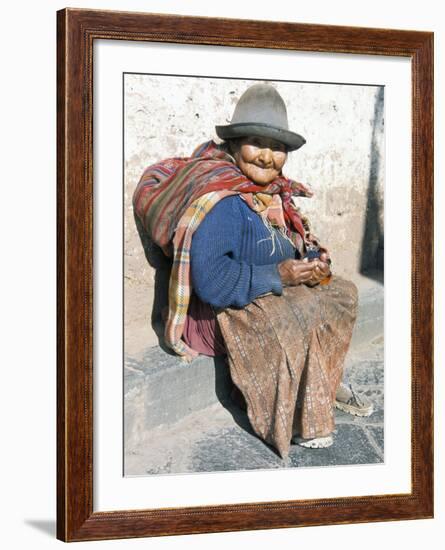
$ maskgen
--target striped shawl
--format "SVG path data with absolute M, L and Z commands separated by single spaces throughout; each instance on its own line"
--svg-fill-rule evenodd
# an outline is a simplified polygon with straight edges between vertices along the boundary
M 169 285 L 169 310 L 165 330 L 165 342 L 172 349 L 187 360 L 193 359 L 198 353 L 189 348 L 181 339 L 191 293 L 190 253 L 193 234 L 205 216 L 219 200 L 230 195 L 240 194 L 250 207 L 262 215 L 261 208 L 255 206 L 261 202 L 254 199 L 258 195 L 272 195 L 272 206 L 266 209 L 266 215 L 271 220 L 278 223 L 295 244 L 305 237 L 305 229 L 301 218 L 291 199 L 295 196 L 311 196 L 309 189 L 302 184 L 281 175 L 267 186 L 256 185 L 241 172 L 232 156 L 226 151 L 224 146 L 211 141 L 201 145 L 187 158 L 170 158 L 148 167 L 142 175 L 133 196 L 134 211 L 149 236 L 173 261 Z

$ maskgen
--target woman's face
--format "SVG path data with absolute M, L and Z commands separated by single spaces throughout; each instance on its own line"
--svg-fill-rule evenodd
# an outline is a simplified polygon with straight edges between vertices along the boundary
M 242 138 L 235 145 L 233 155 L 238 166 L 245 175 L 254 182 L 259 185 L 266 185 L 272 182 L 281 172 L 287 158 L 287 153 L 285 145 L 271 138 L 253 136 Z

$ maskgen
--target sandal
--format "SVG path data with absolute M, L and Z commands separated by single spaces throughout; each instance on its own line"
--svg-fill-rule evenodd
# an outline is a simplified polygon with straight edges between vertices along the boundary
M 294 443 L 306 448 L 317 449 L 330 447 L 333 443 L 333 436 L 331 435 L 322 437 L 318 437 L 311 439 L 305 439 L 295 435 L 292 439 L 292 443 Z
M 349 414 L 362 417 L 370 416 L 374 411 L 374 404 L 364 395 L 359 396 L 349 383 L 349 387 L 342 383 L 341 382 L 336 394 L 335 407 L 340 410 Z

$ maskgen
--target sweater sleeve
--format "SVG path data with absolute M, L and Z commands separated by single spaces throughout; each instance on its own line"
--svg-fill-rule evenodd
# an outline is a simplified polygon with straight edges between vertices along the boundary
M 205 217 L 193 236 L 191 250 L 191 274 L 193 287 L 196 293 L 201 300 L 216 307 L 226 307 L 230 306 L 243 307 L 259 296 L 268 292 L 272 292 L 278 295 L 282 293 L 282 286 L 276 263 L 254 266 L 234 258 L 240 257 L 238 253 L 241 243 L 241 236 L 243 229 L 242 213 L 234 196 L 220 201 Z

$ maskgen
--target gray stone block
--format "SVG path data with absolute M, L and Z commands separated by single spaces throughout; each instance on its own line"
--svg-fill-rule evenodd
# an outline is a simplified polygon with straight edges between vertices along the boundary
M 129 438 L 133 432 L 134 416 L 138 414 L 141 418 L 139 425 L 148 430 L 156 426 L 173 423 L 194 411 L 203 409 L 216 401 L 227 399 L 231 386 L 229 370 L 223 358 L 212 358 L 200 356 L 191 363 L 186 363 L 175 355 L 171 355 L 157 346 L 147 350 L 141 361 L 126 359 L 124 381 L 125 405 L 125 425 Z
M 289 455 L 289 460 L 292 466 L 305 467 L 324 466 L 380 463 L 382 460 L 361 426 L 350 424 L 341 424 L 337 426 L 337 433 L 334 437 L 334 442 L 331 447 L 320 449 L 307 449 L 297 445 L 292 445 Z
M 381 425 L 371 426 L 367 426 L 367 428 L 371 434 L 375 442 L 383 452 L 384 450 L 384 429 L 383 424 Z
M 232 471 L 277 468 L 283 467 L 283 462 L 277 454 L 249 430 L 243 430 L 238 426 L 233 426 L 208 434 L 205 438 L 195 443 L 190 463 L 191 471 L 201 472 Z

